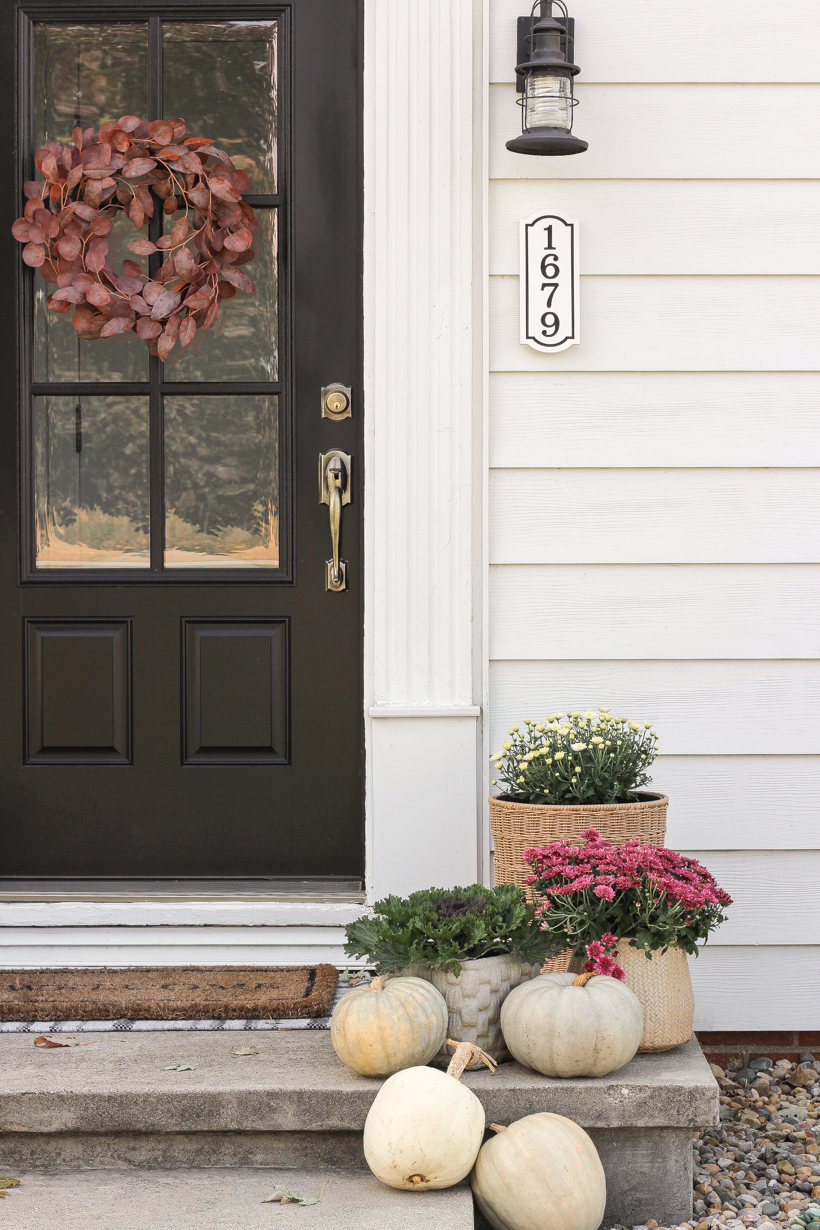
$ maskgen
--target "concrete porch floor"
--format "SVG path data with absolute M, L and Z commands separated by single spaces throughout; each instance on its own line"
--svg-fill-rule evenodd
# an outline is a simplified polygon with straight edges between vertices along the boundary
M 179 1190 L 187 1190 L 192 1169 L 271 1167 L 252 1188 L 278 1183 L 280 1168 L 314 1173 L 340 1170 L 373 1186 L 365 1168 L 361 1137 L 367 1112 L 381 1082 L 354 1075 L 336 1059 L 327 1031 L 298 1031 L 267 1034 L 98 1034 L 93 1046 L 35 1049 L 31 1035 L 0 1035 L 0 1154 L 4 1173 L 17 1177 L 39 1171 L 131 1171 L 121 1179 L 131 1191 L 137 1181 L 134 1170 L 159 1183 L 159 1172 L 179 1171 Z M 660 1224 L 673 1225 L 692 1216 L 691 1129 L 718 1122 L 718 1088 L 694 1037 L 687 1045 L 665 1055 L 640 1056 L 610 1078 L 550 1080 L 512 1063 L 490 1072 L 467 1073 L 463 1078 L 483 1103 L 488 1122 L 508 1123 L 539 1110 L 564 1114 L 589 1130 L 598 1147 L 607 1176 L 608 1196 L 605 1224 L 635 1225 L 653 1216 Z M 25 1187 L 9 1193 L 34 1208 L 30 1193 L 47 1190 Z M 258 1056 L 234 1058 L 231 1047 L 256 1045 Z M 194 1072 L 164 1071 L 166 1064 L 196 1063 Z M 322 1227 L 342 1226 L 326 1209 Z M 303 1217 L 322 1205 L 286 1210 Z M 403 1224 L 384 1208 L 382 1224 Z M 85 1221 L 90 1230 L 108 1226 L 108 1221 Z M 377 1184 L 373 1198 L 391 1195 Z M 470 1200 L 465 1189 L 453 1200 Z M 211 1224 L 232 1227 L 231 1220 Z

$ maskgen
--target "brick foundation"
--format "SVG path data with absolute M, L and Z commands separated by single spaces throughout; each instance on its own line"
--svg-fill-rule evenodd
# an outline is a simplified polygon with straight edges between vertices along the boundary
M 749 1057 L 766 1056 L 774 1061 L 783 1058 L 793 1062 L 797 1061 L 801 1052 L 808 1050 L 820 1059 L 820 1030 L 808 1031 L 750 1031 L 698 1032 L 696 1036 L 707 1059 L 721 1067 L 733 1066 L 748 1051 Z

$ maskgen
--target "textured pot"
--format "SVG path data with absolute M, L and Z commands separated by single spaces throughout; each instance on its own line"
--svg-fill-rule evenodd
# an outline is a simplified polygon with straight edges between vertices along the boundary
M 503 955 L 463 961 L 459 975 L 418 963 L 408 968 L 407 973 L 430 981 L 446 1000 L 449 1016 L 448 1037 L 456 1042 L 467 1041 L 474 1043 L 498 1062 L 512 1059 L 503 1039 L 500 1024 L 500 1008 L 510 991 L 521 983 L 539 975 L 542 963 L 522 962 L 518 956 Z M 432 1066 L 446 1068 L 453 1053 L 446 1045 L 431 1062 Z M 477 1062 L 468 1066 L 475 1068 L 483 1066 Z
M 635 994 L 641 1003 L 644 1019 L 644 1029 L 638 1053 L 664 1052 L 686 1043 L 692 1035 L 694 1013 L 694 996 L 687 956 L 682 949 L 668 949 L 663 955 L 658 951 L 653 952 L 651 962 L 643 952 L 626 943 L 620 943 L 615 959 L 624 969 L 624 982 Z

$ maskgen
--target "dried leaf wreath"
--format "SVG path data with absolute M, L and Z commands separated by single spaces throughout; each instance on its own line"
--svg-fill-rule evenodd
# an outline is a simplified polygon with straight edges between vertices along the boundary
M 209 138 L 186 135 L 186 122 L 179 118 L 149 122 L 129 115 L 103 124 L 99 130 L 74 128 L 72 146 L 49 142 L 37 151 L 34 163 L 45 179 L 25 182 L 26 208 L 11 229 L 15 238 L 24 244 L 23 260 L 39 270 L 47 282 L 58 286 L 47 298 L 50 310 L 72 314 L 71 323 L 81 338 L 91 340 L 135 330 L 153 353 L 165 361 L 177 341 L 187 347 L 199 328 L 206 332 L 219 320 L 220 300 L 233 297 L 237 291 L 254 294 L 254 285 L 240 266 L 253 259 L 252 233 L 259 227 L 252 208 L 240 199 L 250 186 L 248 176 Z M 124 260 L 121 272 L 114 269 L 108 257 L 110 233 L 117 213 L 126 212 L 138 232 L 154 214 L 155 198 L 162 202 L 165 215 L 184 214 L 155 244 L 144 237 L 131 241 L 127 247 L 139 257 L 163 252 L 163 266 L 150 279 L 137 261 Z

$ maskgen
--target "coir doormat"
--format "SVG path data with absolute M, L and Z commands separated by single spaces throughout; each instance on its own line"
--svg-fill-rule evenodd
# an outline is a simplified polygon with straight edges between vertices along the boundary
M 329 1015 L 339 976 L 334 966 L 324 964 L 315 966 L 270 967 L 150 967 L 123 969 L 52 969 L 0 971 L 0 1021 L 26 1021 L 187 1020 L 231 1020 L 317 1018 Z

